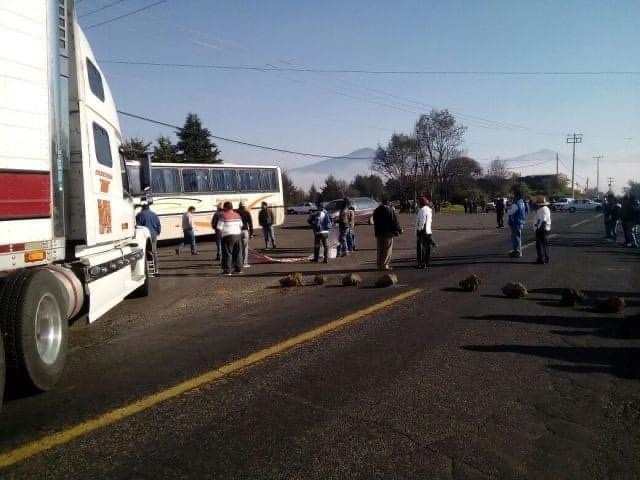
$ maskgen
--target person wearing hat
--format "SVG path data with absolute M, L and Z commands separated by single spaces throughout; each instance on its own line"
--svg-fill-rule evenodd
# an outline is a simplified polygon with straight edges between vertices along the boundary
M 536 215 L 534 222 L 535 237 L 537 256 L 536 264 L 546 264 L 549 262 L 548 247 L 548 239 L 551 228 L 551 212 L 549 208 L 549 204 L 544 196 L 538 196 L 535 203 Z
M 417 264 L 416 268 L 420 269 L 424 269 L 429 266 L 432 243 L 432 219 L 433 213 L 428 200 L 425 196 L 419 199 L 419 207 L 416 217 L 417 256 Z
M 240 216 L 242 220 L 241 245 L 241 250 L 243 261 L 243 267 L 246 268 L 250 267 L 249 260 L 249 240 L 254 236 L 253 227 L 253 221 L 250 212 L 246 209 L 246 205 L 244 201 L 241 201 L 237 210 L 236 211 Z

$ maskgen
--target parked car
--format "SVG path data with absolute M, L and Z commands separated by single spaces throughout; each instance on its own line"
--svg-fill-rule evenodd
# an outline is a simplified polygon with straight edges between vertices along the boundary
M 359 197 L 350 199 L 351 204 L 354 209 L 356 223 L 364 223 L 373 224 L 373 211 L 378 207 L 379 203 L 373 199 L 368 197 Z M 343 199 L 340 199 L 331 201 L 326 204 L 326 208 L 334 221 L 338 219 L 339 212 L 343 204 Z
M 561 211 L 567 211 L 573 213 L 577 211 L 601 211 L 603 206 L 599 203 L 589 199 L 575 199 L 562 206 Z
M 562 211 L 564 206 L 573 201 L 573 199 L 571 198 L 560 198 L 553 201 L 552 200 L 551 206 L 551 210 L 554 211 Z
M 484 210 L 486 213 L 495 211 L 496 210 L 496 206 L 495 202 L 492 201 L 485 204 Z
M 309 214 L 314 213 L 317 209 L 316 203 L 310 202 L 304 202 L 304 203 L 290 207 L 286 210 L 288 214 Z

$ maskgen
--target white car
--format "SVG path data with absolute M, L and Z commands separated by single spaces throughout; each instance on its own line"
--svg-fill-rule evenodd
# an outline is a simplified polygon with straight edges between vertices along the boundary
M 565 206 L 569 203 L 573 201 L 573 199 L 571 198 L 559 198 L 551 203 L 551 210 L 554 211 L 562 211 Z
M 317 209 L 316 203 L 310 202 L 305 202 L 305 203 L 290 207 L 286 210 L 288 214 L 309 214 L 314 213 Z
M 592 200 L 586 199 L 575 199 L 562 206 L 561 211 L 567 211 L 573 213 L 577 211 L 601 211 L 603 206 L 599 203 Z

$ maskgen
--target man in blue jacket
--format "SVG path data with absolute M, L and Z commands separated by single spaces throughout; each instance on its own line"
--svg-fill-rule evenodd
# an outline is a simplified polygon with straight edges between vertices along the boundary
M 136 224 L 139 226 L 147 227 L 150 233 L 151 246 L 153 258 L 154 259 L 155 271 L 148 273 L 157 275 L 159 270 L 157 247 L 157 238 L 161 232 L 161 224 L 157 215 L 151 210 L 147 201 L 143 198 L 142 203 L 142 209 L 136 216 Z
M 524 201 L 520 192 L 518 191 L 514 191 L 514 200 L 508 212 L 508 223 L 511 229 L 511 236 L 513 248 L 509 255 L 514 258 L 522 258 L 522 229 L 526 222 L 526 209 Z

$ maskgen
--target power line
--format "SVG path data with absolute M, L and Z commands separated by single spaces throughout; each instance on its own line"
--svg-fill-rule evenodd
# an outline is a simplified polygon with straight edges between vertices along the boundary
M 464 70 L 453 71 L 449 70 L 382 70 L 360 69 L 341 69 L 317 68 L 264 66 L 204 64 L 152 62 L 116 60 L 104 60 L 100 63 L 104 63 L 171 67 L 205 69 L 238 70 L 261 71 L 276 71 L 306 73 L 367 74 L 376 75 L 469 75 L 514 76 L 578 76 L 623 75 L 640 75 L 640 71 L 486 71 Z
M 371 157 L 351 157 L 317 154 L 295 151 L 246 142 L 239 140 L 213 135 L 210 136 L 217 140 L 223 141 L 255 148 L 271 151 L 315 158 L 334 159 L 361 160 L 371 160 Z M 180 131 L 181 127 L 175 125 L 127 112 L 119 110 L 117 112 L 122 115 L 162 126 L 168 127 Z
M 108 8 L 124 1 L 126 0 L 115 0 L 115 1 L 93 10 L 83 14 L 79 15 L 78 18 L 82 18 L 93 14 Z
M 160 4 L 164 3 L 169 0 L 158 0 L 156 2 L 141 8 L 134 10 L 122 15 L 94 24 L 84 27 L 85 31 L 90 29 L 110 23 L 125 18 L 143 11 L 154 7 Z

